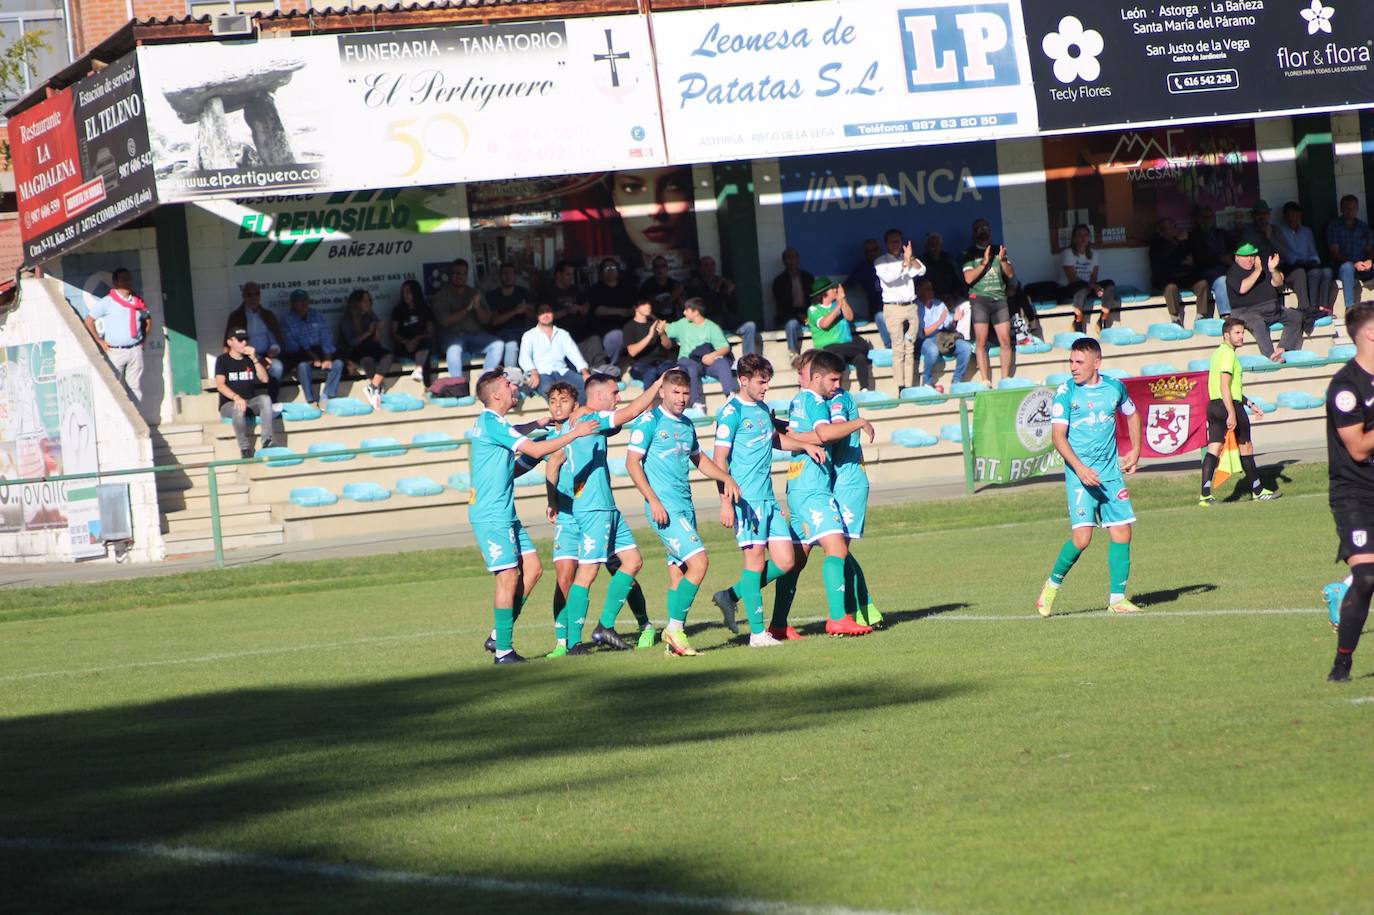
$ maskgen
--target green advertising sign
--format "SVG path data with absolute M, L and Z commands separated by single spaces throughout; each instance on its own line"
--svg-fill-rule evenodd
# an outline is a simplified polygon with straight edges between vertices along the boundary
M 1005 484 L 1055 472 L 1063 467 L 1063 459 L 1052 446 L 1051 413 L 1054 389 L 1049 387 L 978 393 L 974 402 L 973 445 L 975 483 Z

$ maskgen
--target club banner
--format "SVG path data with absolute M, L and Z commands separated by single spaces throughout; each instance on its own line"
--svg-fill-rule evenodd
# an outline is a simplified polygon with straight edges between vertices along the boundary
M 669 155 L 676 162 L 718 161 L 865 148 L 947 143 L 982 138 L 1035 135 L 1037 125 L 1019 1 L 911 0 L 819 1 L 781 5 L 745 6 L 659 13 L 651 15 Z
M 245 43 L 198 43 L 143 46 L 137 51 L 148 91 L 149 126 L 156 153 L 158 193 L 166 201 L 270 192 L 377 189 L 664 164 L 662 135 L 646 19 L 638 15 L 302 37 Z
M 1063 0 L 1026 5 L 1026 26 L 1041 130 L 1059 130 L 1178 120 L 1204 120 L 1220 116 L 1340 108 L 1374 103 L 1374 19 L 1367 0 L 1187 0 L 1178 3 L 1150 4 L 1118 0 Z
M 1124 379 L 1127 391 L 1139 412 L 1142 422 L 1141 458 L 1166 458 L 1194 452 L 1206 446 L 1207 373 L 1187 373 L 1174 375 L 1137 377 Z M 1130 448 L 1126 419 L 1118 414 L 1117 421 L 1118 449 L 1125 454 Z
M 147 125 L 136 58 L 132 53 L 8 120 L 8 128 L 25 265 L 43 262 L 157 206 Z
M 973 426 L 974 479 L 976 483 L 1005 484 L 1051 473 L 1062 470 L 1063 460 L 1052 444 L 1051 411 L 1055 389 L 1048 386 L 1029 389 L 981 392 L 975 397 Z

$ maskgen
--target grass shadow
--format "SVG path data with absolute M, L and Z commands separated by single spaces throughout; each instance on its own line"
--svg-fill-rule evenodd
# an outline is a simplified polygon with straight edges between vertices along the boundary
M 1212 583 L 1199 583 L 1137 594 L 1132 598 L 1133 602 L 1142 607 L 1153 606 L 1175 602 L 1183 596 L 1208 593 L 1217 590 L 1218 586 Z

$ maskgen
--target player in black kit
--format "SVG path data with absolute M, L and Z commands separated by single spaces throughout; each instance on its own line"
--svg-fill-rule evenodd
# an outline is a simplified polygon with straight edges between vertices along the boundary
M 1328 386 L 1326 408 L 1329 472 L 1329 500 L 1339 539 L 1337 559 L 1347 561 L 1352 573 L 1352 582 L 1340 606 L 1337 653 L 1328 680 L 1334 682 L 1349 681 L 1353 655 L 1367 619 L 1374 590 L 1374 396 L 1374 304 L 1365 303 L 1349 309 L 1346 316 L 1347 330 L 1356 347 L 1356 355 L 1335 374 Z

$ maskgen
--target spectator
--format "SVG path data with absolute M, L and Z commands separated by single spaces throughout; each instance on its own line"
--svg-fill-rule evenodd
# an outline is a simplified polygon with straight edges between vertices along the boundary
M 638 291 L 639 296 L 647 296 L 654 302 L 656 313 L 662 313 L 670 306 L 674 315 L 679 314 L 685 294 L 684 285 L 669 275 L 669 265 L 667 259 L 662 256 L 655 256 L 651 263 L 651 274 L 641 285 Z
M 898 391 L 913 384 L 918 366 L 914 343 L 915 335 L 908 336 L 908 327 L 917 330 L 920 318 L 913 281 L 924 274 L 926 269 L 923 263 L 912 254 L 912 242 L 905 241 L 900 230 L 894 228 L 886 230 L 884 237 L 886 252 L 877 258 L 873 265 L 881 290 L 882 311 L 888 332 L 887 337 L 892 341 L 893 371 Z
M 686 372 L 690 381 L 690 395 L 692 404 L 700 409 L 705 408 L 701 377 L 704 371 L 717 378 L 725 395 L 733 394 L 738 387 L 731 371 L 732 358 L 729 345 L 720 326 L 706 318 L 704 303 L 699 299 L 692 298 L 683 302 L 683 317 L 667 326 L 666 335 L 676 344 L 679 355 L 677 367 Z
M 813 275 L 801 269 L 799 252 L 792 247 L 783 252 L 782 258 L 785 270 L 772 281 L 772 290 L 775 306 L 775 324 L 785 327 L 788 350 L 795 362 L 800 353 L 801 337 L 805 325 L 809 299 L 809 293 L 815 282 Z
M 608 356 L 603 338 L 596 331 L 597 322 L 592 317 L 589 295 L 577 284 L 576 271 L 570 262 L 562 260 L 555 264 L 553 284 L 545 295 L 546 300 L 551 301 L 555 308 L 555 322 L 567 331 L 577 344 L 583 359 L 597 371 L 606 371 L 608 367 L 610 374 L 618 374 L 618 369 L 608 366 Z
M 1340 217 L 1328 224 L 1326 236 L 1335 272 L 1341 283 L 1347 309 L 1359 303 L 1361 297 L 1356 281 L 1366 289 L 1374 289 L 1374 253 L 1369 226 L 1358 218 L 1359 206 L 1358 198 L 1353 195 L 1346 195 L 1340 199 Z
M 927 275 L 918 279 L 915 286 L 920 314 L 920 347 L 923 361 L 921 383 L 944 394 L 944 386 L 934 384 L 935 366 L 943 364 L 943 355 L 954 354 L 955 366 L 951 382 L 956 383 L 964 379 L 973 350 L 972 345 L 955 329 L 961 313 L 970 307 L 968 303 L 959 304 L 953 312 L 947 304 L 935 296 L 933 282 Z M 915 337 L 917 329 L 913 327 L 911 333 Z
M 836 354 L 854 368 L 864 391 L 875 390 L 874 374 L 867 353 L 870 347 L 865 341 L 855 338 L 852 330 L 853 312 L 847 301 L 843 287 L 824 278 L 814 281 L 811 291 L 812 304 L 808 311 L 808 325 L 814 348 Z M 909 254 L 909 244 L 903 251 Z
M 882 247 L 875 238 L 867 238 L 862 243 L 862 259 L 843 281 L 858 320 L 874 320 L 885 348 L 890 348 L 891 344 L 882 311 L 882 290 L 873 264 L 882 253 Z
M 699 258 L 696 272 L 687 285 L 685 295 L 689 298 L 699 298 L 703 303 L 707 319 L 716 323 L 727 333 L 734 333 L 740 335 L 742 354 L 758 353 L 757 326 L 754 322 L 740 320 L 735 305 L 736 286 L 733 281 L 718 274 L 715 259 L 708 255 Z
M 667 321 L 654 317 L 653 302 L 645 296 L 636 304 L 634 318 L 623 326 L 625 350 L 631 361 L 630 375 L 648 388 L 664 372 L 677 367 L 677 348 L 667 334 Z
M 607 364 L 615 366 L 617 375 L 625 344 L 622 327 L 626 320 L 633 319 L 637 292 L 630 284 L 621 282 L 620 264 L 614 258 L 607 258 L 600 263 L 599 280 L 589 291 L 588 295 L 593 332 L 601 336 Z
M 1277 251 L 1271 208 L 1266 200 L 1258 199 L 1252 208 L 1250 224 L 1244 226 L 1240 229 L 1238 244 L 1248 243 L 1256 247 L 1263 262 L 1267 263 L 1270 256 Z
M 1277 271 L 1280 256 L 1273 252 L 1267 261 L 1260 258 L 1258 247 L 1246 241 L 1236 249 L 1233 263 L 1227 275 L 1228 296 L 1231 306 L 1231 316 L 1245 322 L 1262 354 L 1274 362 L 1282 362 L 1283 352 L 1300 347 L 1302 332 L 1302 313 L 1296 310 L 1281 307 L 1279 297 L 1284 280 L 1282 273 Z M 1277 321 L 1283 324 L 1280 346 L 1275 350 L 1268 325 Z
M 336 396 L 344 368 L 343 360 L 335 360 L 336 347 L 328 325 L 323 316 L 311 308 L 310 295 L 303 289 L 296 289 L 289 296 L 290 309 L 283 320 L 283 361 L 295 366 L 296 375 L 307 403 L 316 403 L 316 392 L 313 381 L 313 370 L 318 369 L 327 374 L 324 389 L 319 401 L 320 410 L 327 409 L 328 400 Z
M 372 295 L 368 290 L 359 288 L 352 291 L 346 300 L 345 312 L 340 325 L 340 340 L 344 358 L 365 376 L 370 376 L 364 390 L 364 397 L 374 410 L 380 409 L 382 388 L 393 358 L 391 352 L 380 343 L 381 320 L 375 311 Z
M 490 316 L 479 292 L 467 284 L 469 266 L 467 261 L 460 258 L 450 263 L 448 282 L 431 297 L 430 306 L 440 345 L 445 348 L 448 375 L 455 378 L 466 379 L 464 361 L 466 353 L 475 350 L 482 350 L 484 355 L 483 372 L 490 371 L 502 364 L 505 348 L 501 340 L 486 330 Z
M 489 313 L 489 326 L 493 334 L 504 343 L 503 364 L 514 365 L 518 357 L 519 344 L 524 333 L 531 327 L 535 310 L 532 304 L 529 290 L 517 284 L 517 270 L 514 263 L 503 261 L 498 270 L 498 287 L 485 293 L 484 300 Z
M 557 382 L 564 382 L 574 386 L 581 400 L 586 377 L 590 374 L 588 364 L 568 331 L 553 324 L 557 309 L 552 302 L 543 302 L 536 308 L 536 325 L 523 335 L 520 342 L 518 365 L 525 374 L 525 386 L 546 397 L 550 387 Z
M 414 359 L 416 366 L 410 377 L 428 388 L 431 381 L 431 349 L 434 330 L 434 320 L 424 296 L 423 288 L 418 281 L 411 279 L 403 282 L 401 289 L 401 300 L 394 308 L 391 317 L 391 330 L 394 347 L 393 352 L 397 359 Z
M 1217 226 L 1215 212 L 1210 207 L 1200 207 L 1195 210 L 1194 225 L 1188 239 L 1189 252 L 1193 259 L 1193 267 L 1199 278 L 1209 282 L 1216 313 L 1223 316 L 1231 313 L 1226 291 L 1226 275 L 1232 262 L 1235 245 L 1229 233 Z M 1199 313 L 1203 308 L 1199 304 Z
M 141 379 L 144 367 L 143 348 L 152 323 L 147 307 L 141 298 L 132 291 L 132 273 L 127 268 L 119 267 L 113 271 L 109 293 L 91 305 L 84 322 L 89 332 L 105 353 L 115 373 L 138 404 L 142 401 Z
M 221 418 L 230 418 L 242 458 L 251 458 L 254 454 L 249 418 L 256 416 L 259 427 L 261 448 L 273 447 L 274 438 L 274 422 L 273 401 L 269 395 L 256 393 L 257 384 L 267 384 L 270 376 L 250 342 L 247 329 L 231 328 L 226 336 L 224 351 L 215 359 L 214 374 Z
M 1208 293 L 1212 282 L 1198 273 L 1187 240 L 1172 219 L 1164 218 L 1157 223 L 1157 234 L 1150 244 L 1149 253 L 1152 286 L 1161 291 L 1166 301 L 1166 307 L 1174 323 L 1184 327 L 1184 307 L 1181 296 L 1182 288 L 1191 288 L 1195 296 L 1199 316 L 1209 316 L 1211 311 Z
M 1002 378 L 1014 376 L 1016 354 L 1011 332 L 1011 316 L 1007 298 L 1007 284 L 1015 275 L 1014 267 L 1007 257 L 1005 245 L 993 247 L 990 222 L 979 217 L 973 224 L 973 244 L 963 255 L 963 278 L 969 289 L 977 361 L 980 377 L 989 387 L 993 383 L 988 349 L 990 332 L 995 333 L 1000 351 Z
M 1064 278 L 1059 295 L 1071 299 L 1074 312 L 1073 330 L 1085 333 L 1088 329 L 1088 298 L 1095 295 L 1100 301 L 1099 330 L 1111 326 L 1114 312 L 1119 314 L 1121 306 L 1113 280 L 1099 278 L 1100 263 L 1091 243 L 1090 230 L 1087 225 L 1079 224 L 1074 227 L 1070 245 L 1061 251 L 1060 263 Z
M 1304 317 L 1304 333 L 1311 333 L 1319 317 L 1331 314 L 1333 273 L 1330 268 L 1323 266 L 1312 229 L 1302 224 L 1302 208 L 1296 201 L 1289 201 L 1282 206 L 1283 222 L 1274 229 L 1274 242 L 1280 256 L 1280 269 L 1294 293 Z
M 268 395 L 274 403 L 278 402 L 285 364 L 281 358 L 283 333 L 279 322 L 273 313 L 261 305 L 262 293 L 258 283 L 248 281 L 241 288 L 241 305 L 230 314 L 225 329 L 226 339 L 233 328 L 246 328 L 250 343 L 268 374 Z
M 931 232 L 926 236 L 924 249 L 921 259 L 926 268 L 926 276 L 931 280 L 935 297 L 949 306 L 954 307 L 967 301 L 967 287 L 963 278 L 963 273 L 953 257 L 943 247 L 943 239 L 939 233 Z

